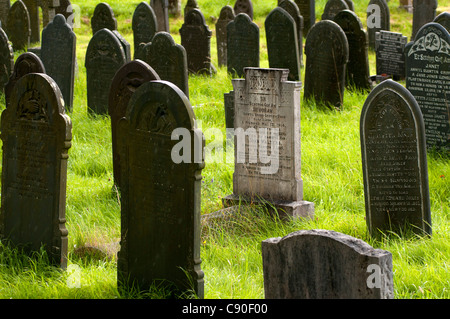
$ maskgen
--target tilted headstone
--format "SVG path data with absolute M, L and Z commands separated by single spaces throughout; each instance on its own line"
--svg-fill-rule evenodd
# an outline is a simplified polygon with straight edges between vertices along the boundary
M 284 0 L 280 2 L 278 6 L 282 8 L 287 11 L 294 20 L 296 25 L 298 41 L 298 49 L 299 55 L 300 65 L 303 66 L 303 36 L 304 20 L 301 14 L 297 4 L 293 1 L 289 0 Z
M 117 146 L 117 142 L 118 138 L 117 133 L 117 123 L 121 118 L 125 117 L 128 104 L 132 95 L 137 89 L 141 85 L 146 82 L 160 79 L 157 73 L 146 63 L 140 60 L 133 60 L 123 65 L 116 73 L 112 81 L 109 96 L 108 112 L 111 120 L 112 146 L 112 150 L 114 181 L 115 185 L 120 189 L 120 158 Z
M 369 48 L 374 49 L 375 47 L 375 36 L 376 32 L 383 30 L 390 31 L 390 12 L 386 0 L 370 0 L 369 4 L 366 11 L 367 13 L 367 29 L 369 41 Z
M 211 40 L 212 32 L 208 27 L 205 21 L 205 19 L 201 11 L 197 9 L 191 9 L 185 16 L 185 21 L 179 31 L 181 39 L 181 45 L 185 48 L 187 57 L 188 69 L 188 73 L 199 74 L 205 74 L 210 75 L 216 72 L 211 63 Z
M 111 83 L 118 69 L 127 62 L 124 50 L 119 40 L 110 30 L 105 28 L 96 32 L 89 42 L 86 52 L 85 62 L 87 81 L 87 104 L 89 111 L 98 114 L 107 114 L 108 110 L 108 99 Z
M 273 69 L 245 68 L 245 79 L 233 79 L 234 100 L 235 166 L 233 178 L 233 194 L 223 198 L 224 206 L 238 205 L 239 201 L 266 204 L 268 209 L 276 208 L 279 214 L 297 218 L 312 218 L 314 214 L 314 204 L 303 200 L 303 184 L 301 172 L 300 101 L 301 81 L 286 81 L 290 70 L 284 69 Z
M 234 20 L 227 25 L 227 72 L 241 78 L 244 74 L 244 67 L 259 67 L 260 63 L 260 34 L 258 25 L 250 20 L 248 15 L 241 13 L 236 16 Z
M 13 49 L 14 51 L 25 50 L 29 46 L 30 42 L 30 34 L 31 34 L 29 13 L 24 3 L 20 0 L 17 0 L 11 7 L 8 13 L 7 24 L 5 30 L 7 34 L 9 39 L 12 43 Z
M 217 47 L 218 61 L 218 66 L 227 66 L 227 24 L 232 21 L 235 17 L 234 11 L 232 7 L 226 4 L 221 10 L 217 21 L 215 26 Z
M 400 33 L 380 30 L 382 31 L 376 33 L 375 41 L 376 63 L 376 72 L 378 76 L 383 74 L 390 75 L 395 80 L 400 80 L 405 78 L 405 46 L 408 38 Z
M 315 229 L 313 230 L 302 230 L 291 233 L 284 237 L 272 238 L 262 241 L 262 249 L 263 271 L 265 298 L 270 299 L 394 299 L 393 269 L 392 254 L 388 251 L 374 248 L 365 242 L 352 236 L 329 230 Z
M 436 18 L 432 21 L 441 24 L 450 34 L 450 12 L 444 12 L 435 17 Z
M 155 34 L 152 42 L 143 46 L 139 49 L 140 53 L 138 58 L 146 62 L 155 70 L 162 80 L 168 81 L 174 84 L 183 91 L 186 96 L 189 97 L 189 85 L 188 78 L 187 57 L 185 48 L 182 45 L 176 44 L 174 40 L 170 34 L 166 32 L 159 32 Z
M 413 0 L 413 19 L 412 30 L 411 41 L 414 41 L 416 34 L 421 27 L 426 24 L 433 21 L 436 16 L 436 9 L 438 4 L 438 0 Z
M 349 58 L 346 70 L 346 84 L 347 88 L 355 88 L 358 90 L 370 90 L 371 86 L 369 80 L 370 75 L 368 53 L 368 36 L 359 18 L 353 11 L 347 10 L 343 10 L 336 15 L 333 20 L 335 22 L 341 27 L 345 34 L 349 45 Z
M 11 45 L 5 32 L 0 27 L 0 92 L 4 92 L 4 88 L 10 77 L 13 71 L 14 65 L 14 53 Z
M 450 123 L 449 118 L 450 114 L 449 109 L 450 73 L 450 36 L 446 29 L 438 23 L 432 22 L 423 26 L 416 35 L 416 40 L 406 46 L 406 87 L 412 94 L 417 101 L 422 112 L 425 123 L 427 146 L 429 149 L 435 147 L 444 153 L 450 152 Z
M 30 38 L 30 43 L 39 43 L 40 41 L 40 26 L 39 7 L 38 2 L 35 0 L 22 0 L 22 1 L 25 5 L 27 8 L 29 14 L 30 22 L 30 27 L 31 31 Z
M 361 111 L 360 126 L 360 132 L 365 201 L 366 221 L 369 232 L 372 236 L 377 237 L 382 233 L 392 232 L 406 233 L 410 231 L 424 235 L 431 235 L 431 220 L 424 121 L 419 106 L 414 98 L 406 88 L 400 84 L 391 80 L 386 80 L 377 85 L 367 98 Z
M 306 62 L 305 75 L 305 79 L 304 100 L 313 99 L 317 102 L 324 104 L 331 108 L 341 108 L 343 103 L 343 97 L 345 88 L 346 68 L 349 56 L 348 42 L 345 33 L 339 25 L 330 20 L 322 20 L 314 25 L 311 29 L 306 40 L 305 47 Z
M 27 74 L 18 81 L 12 92 L 10 106 L 4 110 L 1 116 L 1 138 L 3 142 L 2 188 L 0 224 L 0 237 L 8 240 L 12 245 L 23 247 L 26 251 L 39 252 L 43 245 L 51 263 L 63 268 L 67 267 L 68 232 L 65 226 L 65 213 L 68 151 L 71 145 L 71 119 L 65 114 L 62 96 L 55 82 L 48 76 L 44 74 Z
M 296 24 L 291 15 L 285 10 L 280 7 L 277 7 L 272 10 L 266 18 L 265 23 L 266 36 L 269 66 L 271 68 L 289 69 L 288 81 L 301 81 L 301 65 Z
M 236 15 L 243 13 L 247 14 L 252 21 L 253 19 L 253 5 L 251 0 L 236 0 L 233 8 Z
M 163 31 L 168 32 L 169 34 L 170 30 L 169 25 L 168 4 L 168 0 L 150 0 L 150 4 L 153 9 L 157 19 L 158 32 Z
M 0 0 L 0 21 L 2 25 L 2 29 L 3 28 L 7 25 L 7 18 L 10 7 L 10 0 Z
M 336 14 L 343 10 L 349 10 L 349 8 L 347 4 L 344 0 L 328 0 L 325 6 L 324 11 L 321 17 L 322 20 L 333 20 Z
M 174 291 L 174 294 L 193 292 L 200 298 L 204 298 L 204 274 L 200 266 L 200 237 L 201 171 L 204 166 L 202 132 L 196 128 L 195 116 L 188 99 L 178 87 L 166 81 L 151 81 L 141 85 L 132 96 L 126 115 L 118 124 L 119 134 L 119 147 L 121 162 L 121 248 L 118 254 L 118 288 L 136 287 L 140 290 L 148 290 L 152 284 Z M 179 143 L 184 144 L 180 149 Z
M 102 2 L 97 4 L 94 10 L 93 17 L 92 15 L 91 22 L 92 34 L 95 35 L 95 33 L 104 28 L 106 28 L 112 31 L 117 30 L 117 21 L 115 17 L 112 9 L 108 3 Z
M 149 4 L 145 2 L 141 2 L 136 8 L 133 15 L 132 20 L 132 25 L 134 44 L 134 56 L 136 56 L 136 52 L 138 50 L 141 43 L 145 43 L 146 44 L 151 42 L 153 38 L 157 31 L 157 23 L 156 16 L 152 8 Z
M 201 10 L 200 9 L 198 5 L 196 0 L 188 0 L 185 7 L 184 8 L 184 17 L 186 17 L 187 13 L 192 10 L 195 9 Z
M 64 99 L 66 110 L 71 112 L 73 109 L 74 83 L 76 59 L 76 36 L 69 24 L 68 25 L 63 15 L 57 14 L 53 20 L 42 30 L 42 42 L 41 59 L 45 67 L 46 73 L 58 84 Z

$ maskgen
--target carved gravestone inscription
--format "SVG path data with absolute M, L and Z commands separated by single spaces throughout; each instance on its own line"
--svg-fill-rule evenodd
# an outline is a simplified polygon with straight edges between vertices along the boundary
M 391 80 L 385 80 L 370 93 L 365 102 L 361 113 L 360 126 L 360 132 L 367 227 L 371 235 L 376 237 L 381 234 L 389 231 L 398 232 L 403 232 L 411 230 L 416 233 L 431 235 L 431 219 L 426 150 L 425 131 L 422 113 L 416 101 L 406 88 L 400 84 Z
M 14 51 L 25 50 L 29 46 L 30 42 L 30 34 L 31 34 L 29 13 L 26 7 L 22 1 L 18 0 L 11 7 L 8 13 L 7 23 L 5 30 L 7 34 L 9 39 L 12 43 L 13 49 Z
M 236 15 L 243 13 L 247 14 L 252 21 L 253 19 L 253 5 L 251 0 L 236 0 L 236 1 L 233 8 Z
M 438 0 L 413 0 L 413 21 L 412 30 L 411 41 L 414 41 L 416 34 L 421 27 L 426 24 L 433 21 L 436 16 L 436 9 L 438 4 Z
M 133 15 L 132 23 L 134 46 L 135 53 L 134 56 L 139 55 L 140 54 L 135 52 L 138 50 L 141 43 L 145 43 L 146 44 L 151 42 L 154 36 L 157 31 L 157 21 L 156 16 L 152 8 L 149 4 L 145 2 L 141 2 L 136 8 Z
M 10 77 L 13 70 L 14 64 L 14 53 L 11 45 L 5 32 L 0 27 L 0 92 L 4 92 L 4 87 L 9 80 Z
M 408 38 L 400 33 L 380 30 L 382 31 L 376 33 L 375 41 L 376 61 L 376 71 L 377 75 L 387 74 L 392 76 L 394 80 L 400 80 L 405 78 L 405 46 Z
M 215 26 L 216 28 L 216 40 L 217 44 L 218 64 L 220 66 L 227 66 L 227 27 L 228 23 L 234 20 L 235 16 L 233 8 L 228 5 L 221 9 L 219 17 Z
M 10 106 L 4 110 L 1 116 L 1 138 L 3 142 L 2 190 L 0 224 L 0 237 L 9 241 L 12 245 L 22 247 L 28 252 L 39 251 L 42 245 L 47 253 L 52 264 L 65 268 L 67 264 L 67 252 L 68 234 L 65 224 L 65 208 L 68 150 L 71 145 L 71 122 L 69 117 L 65 114 L 62 96 L 55 82 L 48 76 L 44 74 L 28 74 L 21 78 L 17 83 L 12 93 Z
M 118 254 L 118 287 L 137 287 L 141 290 L 148 290 L 153 283 L 176 293 L 194 292 L 199 298 L 204 298 L 204 275 L 200 265 L 200 207 L 201 171 L 204 166 L 202 132 L 196 128 L 194 111 L 184 93 L 173 84 L 166 81 L 151 81 L 141 85 L 132 96 L 126 115 L 119 123 L 119 145 L 121 164 L 121 248 Z M 177 139 L 182 138 L 183 149 L 178 148 L 180 141 L 173 139 L 174 133 Z
M 367 13 L 367 29 L 369 41 L 369 48 L 374 49 L 375 47 L 375 36 L 376 32 L 383 30 L 390 31 L 390 12 L 386 0 L 370 0 L 369 4 L 366 11 Z
M 91 19 L 92 34 L 95 35 L 95 33 L 104 28 L 106 28 L 112 31 L 117 30 L 117 21 L 115 17 L 112 9 L 108 3 L 102 2 L 95 7 L 93 15 Z
M 294 19 L 297 31 L 298 43 L 298 49 L 299 55 L 300 65 L 303 66 L 303 38 L 304 20 L 296 3 L 290 0 L 284 0 L 280 2 L 278 6 L 282 8 L 288 12 L 290 16 Z
M 158 32 L 162 31 L 170 33 L 169 25 L 168 4 L 168 0 L 150 0 L 150 4 L 154 11 L 155 15 L 157 19 Z
M 348 10 L 349 8 L 347 4 L 344 0 L 328 0 L 325 6 L 324 11 L 321 17 L 322 20 L 333 20 L 336 14 L 343 10 Z

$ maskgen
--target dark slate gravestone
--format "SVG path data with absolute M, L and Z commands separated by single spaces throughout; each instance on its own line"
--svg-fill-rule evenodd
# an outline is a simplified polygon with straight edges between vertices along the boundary
M 95 35 L 96 32 L 104 28 L 106 28 L 112 31 L 117 29 L 117 21 L 115 17 L 114 18 L 114 13 L 112 9 L 108 3 L 100 2 L 95 8 L 91 21 L 92 34 Z
M 422 113 L 416 101 L 407 89 L 400 84 L 391 80 L 386 80 L 374 88 L 365 101 L 361 114 L 360 125 L 360 132 L 367 226 L 370 234 L 375 237 L 389 231 L 404 233 L 406 229 L 416 233 L 431 235 L 431 219 L 426 150 L 425 131 Z
M 7 18 L 10 7 L 10 0 L 0 0 L 0 21 L 2 25 L 3 29 L 6 24 L 7 26 Z
M 59 5 L 56 0 L 55 2 L 54 0 L 54 5 L 55 15 L 60 14 L 61 14 L 65 17 L 68 24 L 73 28 L 73 20 L 71 19 L 71 15 L 74 14 L 73 8 L 71 2 L 68 0 L 59 0 Z
M 146 82 L 160 79 L 157 73 L 146 63 L 140 60 L 133 60 L 123 65 L 116 73 L 112 81 L 109 96 L 109 105 L 108 110 L 111 120 L 112 145 L 114 182 L 117 187 L 120 188 L 120 157 L 117 148 L 117 124 L 119 120 L 125 116 L 128 103 L 132 95 L 137 89 L 141 85 Z
M 126 63 L 126 57 L 122 46 L 116 35 L 109 30 L 104 28 L 94 34 L 88 45 L 86 52 L 85 63 L 87 78 L 87 102 L 89 111 L 98 114 L 107 114 L 108 106 L 108 97 L 112 80 L 118 69 Z
M 315 0 L 294 0 L 294 1 L 297 5 L 304 20 L 304 27 L 303 36 L 306 37 L 310 29 L 315 23 Z M 281 1 L 285 1 L 283 0 L 277 0 L 279 5 Z
M 234 114 L 235 110 L 234 103 L 234 91 L 230 91 L 229 93 L 224 93 L 224 100 L 225 120 L 226 128 L 234 128 Z
M 30 30 L 31 28 L 30 41 L 32 43 L 39 43 L 40 41 L 40 25 L 39 10 L 39 6 L 36 0 L 22 0 L 22 1 L 25 5 L 27 8 L 29 14 L 30 22 Z
M 369 48 L 374 49 L 375 47 L 375 36 L 376 32 L 383 30 L 390 31 L 390 13 L 389 8 L 385 0 L 370 0 L 369 4 L 366 11 L 367 13 L 367 29 L 369 41 Z
M 0 92 L 4 92 L 4 88 L 10 77 L 13 70 L 14 64 L 14 53 L 11 45 L 5 32 L 0 27 Z
M 185 21 L 179 31 L 181 38 L 181 45 L 185 48 L 187 57 L 188 69 L 188 73 L 199 74 L 205 74 L 209 75 L 213 74 L 215 70 L 211 63 L 211 38 L 212 32 L 206 24 L 205 19 L 201 11 L 197 9 L 194 9 L 185 14 Z
M 263 273 L 265 298 L 270 299 L 394 299 L 394 291 L 392 254 L 388 251 L 374 248 L 362 240 L 338 232 L 319 229 L 312 230 L 302 230 L 291 233 L 282 238 L 270 238 L 262 242 Z
M 288 12 L 294 20 L 296 25 L 298 40 L 298 49 L 299 55 L 300 65 L 303 66 L 303 31 L 304 25 L 303 18 L 298 7 L 296 3 L 290 0 L 284 0 L 280 2 L 278 6 L 282 8 Z
M 348 10 L 349 8 L 347 4 L 344 0 L 328 0 L 325 6 L 324 11 L 321 17 L 322 20 L 333 20 L 336 14 L 343 10 Z
M 450 13 L 448 12 L 444 12 L 435 17 L 436 18 L 432 21 L 441 24 L 450 34 Z
M 219 17 L 215 26 L 217 47 L 218 61 L 218 66 L 227 66 L 227 24 L 232 21 L 235 17 L 234 11 L 232 7 L 227 5 L 221 9 Z
M 257 24 L 251 21 L 248 15 L 241 13 L 236 16 L 234 20 L 227 25 L 227 67 L 228 73 L 241 77 L 244 75 L 244 67 L 259 67 L 260 61 L 260 43 L 259 28 Z
M 416 40 L 412 43 L 408 44 L 406 50 L 406 88 L 410 91 L 417 101 L 423 114 L 425 124 L 427 143 L 428 148 L 436 147 L 445 153 L 450 153 L 450 124 L 449 119 L 450 109 L 449 105 L 450 79 L 450 36 L 446 29 L 440 24 L 432 22 L 427 24 L 420 29 L 416 36 Z
M 183 46 L 176 44 L 171 35 L 165 31 L 156 33 L 152 42 L 140 47 L 140 54 L 138 58 L 146 62 L 155 70 L 162 80 L 165 80 L 175 84 L 177 86 L 184 92 L 187 97 L 189 97 L 189 90 L 188 75 L 186 51 Z
M 45 68 L 40 58 L 35 54 L 31 52 L 25 52 L 20 55 L 15 61 L 13 71 L 9 79 L 4 88 L 5 92 L 5 103 L 7 108 L 10 104 L 10 101 L 13 89 L 16 84 L 20 78 L 27 74 L 32 73 L 45 73 Z
M 30 34 L 31 34 L 29 13 L 26 7 L 22 1 L 18 0 L 11 7 L 8 14 L 7 23 L 5 30 L 7 34 L 9 39 L 12 43 L 13 49 L 14 51 L 25 50 L 29 46 L 30 42 Z
M 395 80 L 401 80 L 405 78 L 405 46 L 408 38 L 400 33 L 380 30 L 382 31 L 376 33 L 375 43 L 376 61 L 376 71 L 377 75 L 385 74 L 391 76 Z
M 125 37 L 120 34 L 119 31 L 115 30 L 112 31 L 112 32 L 117 38 L 122 46 L 123 49 L 125 54 L 126 62 L 128 62 L 132 60 L 131 51 L 131 47 L 127 40 L 126 41 Z
M 413 0 L 413 21 L 412 30 L 411 41 L 414 41 L 416 34 L 421 27 L 427 23 L 431 22 L 435 19 L 436 15 L 436 9 L 438 4 L 438 0 Z
M 68 25 L 63 15 L 57 14 L 53 20 L 42 30 L 42 45 L 41 58 L 45 67 L 46 73 L 54 79 L 60 89 L 64 99 L 66 110 L 71 112 L 73 108 L 74 82 L 76 58 L 76 36 L 69 24 Z
M 280 7 L 277 7 L 270 12 L 265 21 L 265 25 L 267 46 L 269 65 L 270 68 L 280 68 L 289 70 L 288 81 L 300 81 L 301 75 L 301 67 L 297 31 L 295 22 L 291 15 L 285 10 Z
M 184 15 L 186 18 L 187 13 L 190 11 L 194 9 L 196 9 L 200 10 L 200 9 L 198 5 L 196 0 L 188 0 L 185 7 L 184 8 Z
M 349 10 L 353 11 L 355 10 L 354 8 L 354 4 L 352 0 L 344 0 L 346 3 L 349 9 Z
M 118 285 L 120 290 L 127 287 L 136 287 L 140 290 L 148 290 L 152 284 L 171 290 L 175 294 L 193 292 L 200 298 L 204 298 L 204 274 L 200 266 L 200 236 L 201 172 L 204 166 L 202 132 L 196 128 L 194 112 L 187 98 L 180 89 L 168 81 L 153 81 L 142 84 L 132 96 L 126 115 L 118 124 L 120 138 L 118 142 L 121 162 L 121 249 L 118 254 Z M 176 140 L 182 137 L 182 142 Z M 183 142 L 182 148 L 178 147 Z
M 236 0 L 233 8 L 236 15 L 243 13 L 247 14 L 252 21 L 253 19 L 253 5 L 251 0 Z
M 313 99 L 330 107 L 338 108 L 342 107 L 345 87 L 346 67 L 349 56 L 349 51 L 347 39 L 345 33 L 339 25 L 330 20 L 322 20 L 314 25 L 311 29 L 306 40 L 305 47 L 306 62 L 304 100 Z
M 337 23 L 343 30 L 345 32 L 349 47 L 349 60 L 347 64 L 346 83 L 347 88 L 351 89 L 354 88 L 358 90 L 370 90 L 371 86 L 369 81 L 370 75 L 368 53 L 368 37 L 360 20 L 354 12 L 349 10 L 343 10 L 336 15 L 333 21 Z
M 152 8 L 149 4 L 145 2 L 141 2 L 136 8 L 133 15 L 132 20 L 132 25 L 134 44 L 135 56 L 140 44 L 143 43 L 147 44 L 151 42 L 153 38 L 157 31 L 157 23 L 156 16 Z M 139 53 L 136 54 L 139 55 Z
M 56 83 L 48 76 L 44 74 L 28 74 L 21 78 L 13 89 L 10 106 L 4 110 L 1 116 L 1 137 L 3 144 L 2 188 L 0 224 L 1 238 L 6 238 L 14 246 L 22 247 L 27 251 L 39 251 L 42 245 L 46 251 L 52 264 L 65 268 L 67 264 L 68 232 L 65 226 L 65 211 L 68 149 L 71 145 L 71 120 L 64 112 L 63 99 Z
M 157 19 L 158 32 L 161 31 L 170 32 L 169 24 L 168 7 L 168 1 L 166 0 L 150 0 L 150 4 L 154 11 Z

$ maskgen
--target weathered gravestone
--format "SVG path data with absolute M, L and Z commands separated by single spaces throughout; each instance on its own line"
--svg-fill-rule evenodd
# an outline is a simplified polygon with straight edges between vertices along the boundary
M 188 0 L 185 7 L 184 8 L 184 16 L 185 18 L 188 12 L 194 9 L 196 9 L 200 10 L 200 9 L 198 5 L 196 0 Z
M 133 14 L 132 21 L 132 25 L 134 44 L 134 56 L 139 55 L 139 53 L 136 53 L 141 43 L 145 43 L 146 44 L 151 42 L 153 38 L 157 31 L 157 21 L 156 16 L 152 8 L 149 4 L 145 2 L 141 2 L 136 8 Z
M 321 17 L 322 20 L 333 20 L 336 14 L 343 10 L 348 10 L 349 8 L 347 4 L 344 0 L 328 0 L 325 6 L 324 11 Z
M 126 41 L 125 37 L 120 34 L 119 31 L 115 30 L 113 30 L 112 33 L 116 36 L 120 43 L 123 49 L 125 54 L 126 62 L 132 61 L 130 60 L 132 59 L 131 52 L 131 47 L 127 40 Z
M 375 36 L 376 32 L 383 30 L 390 31 L 390 13 L 389 8 L 385 0 L 370 0 L 369 4 L 366 11 L 367 13 L 367 29 L 369 41 L 369 48 L 374 49 L 375 47 Z
M 91 19 L 92 34 L 95 35 L 95 33 L 104 28 L 106 28 L 112 31 L 117 30 L 117 21 L 115 17 L 112 9 L 108 3 L 102 2 L 95 6 L 93 15 Z
M 41 59 L 45 67 L 46 73 L 54 79 L 60 89 L 64 99 L 66 110 L 71 112 L 73 109 L 74 83 L 76 59 L 76 36 L 69 24 L 68 25 L 63 15 L 57 14 L 53 20 L 42 30 L 42 40 Z
M 394 299 L 394 292 L 392 254 L 388 251 L 374 248 L 362 240 L 338 232 L 318 229 L 319 230 L 302 230 L 291 233 L 282 238 L 270 238 L 261 242 L 265 298 L 270 299 Z
M 344 10 L 335 15 L 333 22 L 334 21 L 341 27 L 345 34 L 348 42 L 349 50 L 349 58 L 346 70 L 346 84 L 347 88 L 355 88 L 358 90 L 370 90 L 371 86 L 369 81 L 370 75 L 368 53 L 368 37 L 359 18 L 353 11 L 348 10 Z
M 338 108 L 342 107 L 345 87 L 346 67 L 349 56 L 348 42 L 345 33 L 339 25 L 330 20 L 322 20 L 314 25 L 311 29 L 306 40 L 305 47 L 306 62 L 304 100 L 313 99 L 330 107 Z
M 422 113 L 416 101 L 407 89 L 400 84 L 391 80 L 385 80 L 370 93 L 365 102 L 361 113 L 360 126 L 360 135 L 365 199 L 366 219 L 369 232 L 374 237 L 390 231 L 403 233 L 411 230 L 415 233 L 431 235 L 431 219 L 426 150 L 425 131 Z
M 303 36 L 306 37 L 310 29 L 315 23 L 315 0 L 294 0 L 294 1 L 297 5 L 300 11 L 300 13 L 304 20 L 304 29 Z M 283 0 L 277 0 L 279 5 L 281 1 L 285 1 Z
M 421 27 L 426 24 L 433 21 L 436 16 L 436 9 L 438 4 L 438 0 L 413 0 L 413 21 L 412 30 L 411 41 L 414 41 L 416 34 Z
M 217 47 L 218 61 L 218 66 L 227 66 L 227 24 L 232 21 L 235 17 L 234 11 L 232 7 L 227 5 L 222 8 L 220 12 L 219 17 L 215 26 Z
M 235 109 L 234 104 L 234 91 L 230 91 L 229 93 L 224 93 L 224 102 L 225 120 L 226 128 L 234 128 L 234 113 Z
M 200 235 L 201 171 L 204 166 L 202 132 L 196 128 L 195 115 L 187 97 L 172 83 L 165 81 L 153 81 L 142 84 L 132 96 L 126 115 L 118 124 L 119 134 L 119 149 L 121 162 L 121 249 L 118 254 L 118 288 L 133 286 L 141 290 L 148 290 L 152 284 L 182 293 L 193 292 L 200 298 L 204 298 L 204 275 L 200 265 Z M 181 136 L 183 141 L 177 141 Z
M 149 64 L 157 73 L 161 79 L 173 83 L 181 89 L 188 98 L 189 96 L 188 73 L 186 51 L 184 47 L 176 43 L 168 32 L 159 32 L 155 34 L 152 42 L 142 46 L 139 50 L 139 55 L 137 58 L 142 60 Z
M 14 64 L 14 53 L 11 45 L 5 32 L 0 27 L 0 92 L 4 92 L 4 87 L 9 80 L 10 77 L 13 70 Z
M 424 116 L 427 143 L 427 147 L 431 148 L 435 147 L 445 153 L 450 151 L 450 124 L 449 120 L 450 110 L 449 96 L 450 92 L 450 36 L 446 29 L 440 24 L 432 22 L 423 26 L 416 35 L 416 40 L 406 46 L 406 87 L 412 94 L 417 101 Z
M 157 19 L 157 24 L 158 28 L 157 31 L 159 32 L 161 31 L 170 32 L 169 24 L 168 7 L 168 1 L 166 0 L 150 0 L 150 4 L 154 11 Z
M 288 81 L 300 81 L 301 75 L 301 64 L 299 50 L 297 28 L 294 20 L 288 12 L 280 7 L 277 7 L 272 10 L 266 18 L 265 23 L 266 36 L 269 66 L 271 68 L 289 69 Z
M 73 14 L 75 14 L 74 9 L 71 4 L 69 0 L 39 0 L 38 3 L 42 10 L 42 18 L 44 27 L 53 20 L 53 19 L 57 14 L 61 14 L 65 17 L 68 24 L 73 28 L 73 22 L 74 24 L 73 18 L 74 18 Z
M 120 157 L 117 148 L 117 142 L 118 138 L 117 133 L 117 123 L 121 118 L 125 117 L 128 104 L 131 97 L 138 87 L 146 82 L 160 79 L 157 73 L 146 63 L 140 60 L 133 60 L 123 65 L 117 72 L 112 80 L 109 98 L 108 110 L 111 121 L 112 145 L 112 150 L 114 181 L 115 185 L 120 189 Z
M 9 39 L 12 43 L 13 49 L 14 51 L 25 50 L 29 46 L 30 42 L 30 34 L 31 34 L 29 13 L 24 3 L 20 0 L 17 0 L 11 7 L 9 11 L 5 31 L 7 34 Z
M 251 0 L 236 0 L 233 8 L 236 15 L 243 13 L 247 14 L 252 21 L 253 19 L 253 5 Z
M 3 29 L 6 24 L 7 26 L 7 18 L 10 7 L 10 0 L 0 0 L 0 21 L 2 25 Z
M 185 21 L 179 31 L 181 39 L 181 45 L 185 48 L 187 57 L 188 72 L 195 74 L 205 74 L 210 75 L 216 72 L 211 63 L 211 38 L 212 32 L 206 24 L 205 19 L 201 11 L 197 9 L 193 9 L 185 14 Z
M 34 0 L 21 0 L 25 5 L 28 11 L 30 20 L 30 27 L 31 31 L 30 36 L 30 43 L 36 43 L 40 42 L 40 25 L 39 10 L 39 6 L 38 1 Z
M 5 103 L 7 108 L 10 104 L 11 96 L 14 87 L 20 78 L 27 74 L 32 73 L 46 73 L 45 68 L 40 58 L 35 54 L 31 52 L 25 52 L 20 55 L 15 61 L 13 71 L 9 79 L 4 88 L 5 94 Z
M 390 75 L 395 80 L 401 80 L 405 78 L 405 46 L 408 38 L 400 33 L 380 30 L 382 31 L 376 33 L 375 40 L 376 64 L 376 72 L 378 76 L 383 74 Z
M 259 67 L 260 63 L 260 43 L 259 28 L 257 24 L 251 21 L 248 15 L 241 13 L 236 16 L 234 20 L 227 25 L 227 72 L 241 78 L 244 74 L 244 67 Z
M 232 79 L 235 99 L 234 124 L 235 141 L 235 169 L 233 177 L 233 194 L 228 196 L 223 199 L 224 206 L 238 205 L 239 201 L 266 204 L 268 209 L 276 208 L 279 214 L 299 218 L 312 218 L 314 214 L 314 204 L 303 200 L 303 182 L 301 176 L 301 161 L 300 156 L 301 148 L 300 125 L 300 98 L 301 82 L 287 80 L 289 69 L 273 69 L 245 68 L 245 79 Z
M 344 0 L 346 3 L 349 9 L 349 10 L 354 11 L 354 4 L 352 0 Z
M 44 74 L 28 74 L 21 78 L 17 83 L 12 93 L 10 106 L 4 110 L 1 116 L 1 138 L 3 142 L 2 190 L 0 224 L 0 237 L 9 241 L 12 245 L 23 248 L 27 251 L 40 251 L 41 245 L 46 250 L 51 263 L 65 268 L 67 264 L 68 232 L 65 226 L 65 210 L 68 150 L 71 145 L 71 120 L 64 112 L 64 106 L 61 94 L 55 82 L 48 76 Z
M 304 20 L 300 12 L 298 5 L 294 2 L 290 0 L 284 0 L 280 2 L 278 6 L 282 8 L 288 12 L 290 16 L 294 19 L 297 31 L 298 43 L 298 49 L 299 55 L 300 65 L 303 66 L 303 38 Z
M 104 28 L 94 34 L 89 43 L 86 52 L 85 62 L 87 81 L 87 104 L 89 111 L 98 114 L 107 114 L 108 106 L 108 97 L 112 80 L 117 70 L 127 62 L 124 50 L 118 38 L 108 29 Z
M 435 17 L 436 18 L 432 21 L 441 24 L 450 34 L 450 12 L 444 12 Z

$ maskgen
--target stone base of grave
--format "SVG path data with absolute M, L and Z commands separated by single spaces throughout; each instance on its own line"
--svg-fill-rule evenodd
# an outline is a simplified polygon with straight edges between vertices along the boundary
M 248 198 L 232 194 L 222 199 L 223 207 L 228 207 L 242 205 L 263 205 L 270 211 L 276 209 L 280 217 L 290 217 L 304 219 L 314 219 L 314 203 L 306 201 L 291 201 L 273 200 L 269 201 L 265 199 L 259 198 Z

